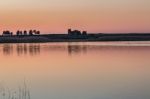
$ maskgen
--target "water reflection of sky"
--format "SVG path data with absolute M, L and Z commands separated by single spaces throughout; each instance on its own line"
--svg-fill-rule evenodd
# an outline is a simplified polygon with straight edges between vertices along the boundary
M 149 78 L 150 72 L 150 46 L 149 42 L 136 42 L 132 43 L 128 42 L 119 43 L 113 42 L 103 42 L 99 43 L 54 43 L 32 44 L 0 44 L 0 61 L 1 59 L 0 68 L 0 82 L 2 82 L 6 85 L 10 85 L 11 87 L 18 86 L 18 82 L 21 82 L 24 77 L 27 79 L 27 82 L 31 92 L 31 99 L 149 99 L 150 95 L 149 96 L 150 88 L 149 86 L 150 82 Z
M 29 55 L 33 56 L 35 55 L 39 55 L 41 51 L 44 52 L 44 51 L 47 52 L 55 52 L 59 51 L 58 52 L 62 51 L 67 52 L 69 55 L 82 54 L 80 53 L 85 54 L 91 51 L 94 51 L 109 50 L 113 49 L 118 50 L 125 50 L 129 49 L 132 50 L 136 50 L 136 51 L 141 49 L 150 48 L 150 44 L 149 42 L 145 43 L 141 42 L 131 42 L 115 43 L 107 43 L 101 42 L 103 43 L 61 43 L 57 44 L 55 43 L 49 44 L 51 43 L 43 44 L 38 43 L 36 44 L 3 44 L 0 46 L 1 48 L 0 50 L 2 51 L 4 55 L 10 55 L 17 54 L 18 56 L 23 55 Z

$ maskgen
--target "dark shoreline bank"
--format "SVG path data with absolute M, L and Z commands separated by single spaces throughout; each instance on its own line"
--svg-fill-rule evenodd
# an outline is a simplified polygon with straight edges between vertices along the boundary
M 100 33 L 98 34 L 94 34 L 80 35 L 76 35 L 60 34 L 48 34 L 34 35 L 30 36 L 32 35 L 24 35 L 16 36 L 18 35 L 8 36 L 0 36 L 0 43 L 39 43 L 56 42 L 94 42 L 109 41 L 107 42 L 112 41 L 116 41 L 114 42 L 121 41 L 150 41 L 150 33 L 134 33 L 124 34 L 126 33 L 122 34 L 106 34 Z

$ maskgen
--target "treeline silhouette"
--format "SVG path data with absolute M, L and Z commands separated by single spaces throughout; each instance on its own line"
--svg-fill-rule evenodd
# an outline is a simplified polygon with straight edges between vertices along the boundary
M 28 36 L 36 35 L 40 35 L 40 31 L 36 30 L 28 30 L 30 31 L 25 30 L 23 31 L 17 30 L 16 34 L 15 34 L 12 32 L 8 30 L 4 31 L 3 30 L 2 36 L 14 36 L 12 35 L 21 36 L 25 36 L 30 35 Z
M 65 52 L 69 55 L 72 55 L 85 54 L 89 52 L 93 52 L 95 53 L 103 51 L 114 50 L 116 51 L 121 49 L 122 50 L 128 50 L 126 49 L 134 50 L 138 50 L 145 49 L 145 46 L 141 46 L 139 47 L 138 45 L 138 47 L 134 45 L 135 46 L 128 46 L 124 45 L 120 46 L 106 45 L 107 46 L 103 45 L 92 45 L 70 44 L 68 43 L 67 45 L 62 45 L 64 44 L 60 45 L 58 44 L 50 45 L 44 44 L 46 45 L 38 44 L 5 44 L 1 47 L 2 49 L 3 54 L 5 55 L 9 55 L 16 54 L 20 56 L 21 55 L 28 55 L 32 56 L 36 55 L 40 55 L 40 53 L 46 52 L 50 52 L 52 53 L 57 52 L 55 53 L 60 52 Z M 148 49 L 149 51 L 150 47 L 150 46 L 146 46 Z
M 31 45 L 23 44 L 16 44 L 15 46 L 11 44 L 7 44 L 3 45 L 3 51 L 4 55 L 10 55 L 14 53 L 12 52 L 16 52 L 19 56 L 22 55 L 28 55 L 26 54 L 32 55 L 36 55 L 40 53 L 41 47 L 40 49 L 40 44 L 29 44 Z
M 118 33 L 87 33 L 87 31 L 83 31 L 75 30 L 68 29 L 68 33 L 64 34 L 41 34 L 41 32 L 37 30 L 33 30 L 25 31 L 27 30 L 21 31 L 17 30 L 16 34 L 13 34 L 13 32 L 7 30 L 2 32 L 4 33 L 0 37 L 0 43 L 37 43 L 54 42 L 89 42 L 106 41 L 150 41 L 150 33 Z

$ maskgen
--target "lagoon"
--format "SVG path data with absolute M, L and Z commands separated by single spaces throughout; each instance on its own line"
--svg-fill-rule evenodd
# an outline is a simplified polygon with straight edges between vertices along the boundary
M 71 42 L 67 43 L 32 43 L 8 44 L 0 44 L 0 86 L 3 86 L 12 90 L 16 90 L 25 80 L 29 88 L 31 96 L 31 99 L 149 99 L 150 97 L 150 78 L 149 80 L 150 72 L 150 42 Z

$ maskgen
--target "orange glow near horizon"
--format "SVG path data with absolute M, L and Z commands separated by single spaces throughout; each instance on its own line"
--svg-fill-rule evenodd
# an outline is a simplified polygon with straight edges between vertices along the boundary
M 0 31 L 7 30 L 7 29 L 13 31 L 19 30 L 23 30 L 36 29 L 41 30 L 42 33 L 65 33 L 68 28 L 86 30 L 89 32 L 118 32 L 116 33 L 125 32 L 150 32 L 150 27 L 149 29 L 150 23 L 150 1 L 146 0 L 121 0 L 123 1 L 117 0 L 96 0 L 92 1 L 86 0 L 78 0 L 74 1 L 66 0 L 47 0 L 43 1 L 39 0 L 1 0 L 0 3 Z

